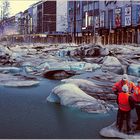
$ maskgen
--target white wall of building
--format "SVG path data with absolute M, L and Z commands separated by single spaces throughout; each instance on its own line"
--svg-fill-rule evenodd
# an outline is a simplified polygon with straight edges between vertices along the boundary
M 37 5 L 34 5 L 33 8 L 33 20 L 32 18 L 33 22 L 33 33 L 36 33 L 37 29 Z
M 67 18 L 67 0 L 57 0 L 57 4 L 56 8 L 57 6 L 56 13 L 56 31 L 59 32 L 66 32 L 68 27 Z

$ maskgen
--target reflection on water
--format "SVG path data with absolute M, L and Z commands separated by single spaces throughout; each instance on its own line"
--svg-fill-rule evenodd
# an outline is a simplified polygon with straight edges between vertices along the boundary
M 35 138 L 39 139 L 44 138 L 102 138 L 99 134 L 99 130 L 113 122 L 115 119 L 116 112 L 111 112 L 108 114 L 89 114 L 79 111 L 81 110 L 72 109 L 55 104 L 46 102 L 46 98 L 49 94 L 52 88 L 56 86 L 59 81 L 44 80 L 44 78 L 38 87 L 24 88 L 12 88 L 0 87 L 0 111 L 1 109 L 0 118 L 0 138 L 25 138 L 23 139 L 30 138 Z

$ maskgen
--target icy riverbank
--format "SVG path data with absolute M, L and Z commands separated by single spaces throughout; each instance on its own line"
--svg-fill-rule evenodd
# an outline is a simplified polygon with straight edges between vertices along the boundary
M 126 72 L 126 73 L 130 74 L 129 77 L 134 82 L 138 79 L 139 73 L 139 54 L 140 48 L 135 47 L 126 45 L 127 46 L 117 45 L 107 45 L 107 46 L 88 44 L 78 46 L 74 44 L 58 44 L 54 45 L 48 44 L 19 44 L 14 46 L 0 45 L 0 55 L 1 59 L 0 62 L 1 66 L 6 66 L 0 69 L 1 73 L 5 74 L 14 73 L 14 78 L 17 76 L 23 77 L 26 75 L 27 77 L 38 76 L 49 78 L 63 79 L 61 83 L 69 83 L 74 84 L 80 88 L 83 92 L 94 97 L 96 99 L 113 102 L 116 100 L 116 96 L 112 92 L 112 85 L 121 78 L 121 75 Z M 69 77 L 71 79 L 64 79 Z

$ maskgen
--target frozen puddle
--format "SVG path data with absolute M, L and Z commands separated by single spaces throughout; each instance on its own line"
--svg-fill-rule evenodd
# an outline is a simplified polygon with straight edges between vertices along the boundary
M 116 138 L 131 139 L 140 139 L 140 132 L 138 132 L 133 135 L 132 134 L 130 135 L 124 134 L 126 133 L 119 132 L 117 128 L 116 129 L 115 121 L 113 124 L 109 126 L 102 129 L 101 128 L 100 135 L 106 137 L 110 138 L 108 137 L 112 138 Z

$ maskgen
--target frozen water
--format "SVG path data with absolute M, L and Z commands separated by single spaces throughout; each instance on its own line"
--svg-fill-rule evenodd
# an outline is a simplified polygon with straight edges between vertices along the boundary
M 39 84 L 39 81 L 35 81 L 31 80 L 25 81 L 27 80 L 22 81 L 18 80 L 19 81 L 8 81 L 0 83 L 0 85 L 10 87 L 26 87 L 35 86 Z
M 81 89 L 84 91 L 87 91 L 89 94 L 89 91 L 91 95 L 91 92 L 93 96 L 94 95 L 98 93 L 103 93 L 103 91 L 100 86 L 96 85 L 95 83 L 85 79 L 69 79 L 71 78 L 67 79 L 61 80 L 62 83 L 71 83 L 76 85 Z
M 116 138 L 129 139 L 140 139 L 140 132 L 138 132 L 133 135 L 128 135 L 122 132 L 119 132 L 117 128 L 116 129 L 115 121 L 113 124 L 109 126 L 102 129 L 101 128 L 100 135 L 106 137 L 110 138 L 108 137 L 112 138 Z
M 21 68 L 13 67 L 0 67 L 0 72 L 4 72 L 17 73 L 22 71 Z
M 127 71 L 129 75 L 137 76 L 140 77 L 140 65 L 138 64 L 130 64 L 132 65 L 128 66 L 128 70 Z
M 104 60 L 103 65 L 108 66 L 121 66 L 121 64 L 117 58 L 112 56 L 106 56 L 103 60 L 103 62 Z
M 37 85 L 39 84 L 39 81 L 35 80 L 28 80 L 33 77 L 28 77 L 20 75 L 17 75 L 15 76 L 9 73 L 3 74 L 5 73 L 0 73 L 0 85 L 4 86 L 17 87 L 25 87 Z
M 52 92 L 53 93 L 49 93 L 51 94 L 47 97 L 47 99 L 49 102 L 60 103 L 60 99 L 57 95 Z
M 122 74 L 123 73 L 123 69 L 121 64 L 117 58 L 112 56 L 107 56 L 103 59 L 103 63 L 102 68 L 103 70 L 107 70 L 118 74 Z
M 20 53 L 17 53 L 13 52 L 11 56 L 11 59 L 15 59 L 17 61 L 21 61 L 22 59 L 22 57 Z
M 52 65 L 51 65 L 49 69 L 52 70 L 66 70 L 81 71 L 90 71 L 95 70 L 101 67 L 99 66 L 101 65 L 96 64 L 92 64 L 84 62 L 74 62 L 64 61 L 66 62 L 56 63 Z
M 20 78 L 18 76 L 14 76 L 8 73 L 9 74 L 6 74 L 0 73 L 0 82 L 8 81 L 17 80 Z
M 56 102 L 54 101 L 58 102 L 59 101 L 58 98 L 58 96 L 60 100 L 60 104 L 65 106 L 72 107 L 80 109 L 89 113 L 99 113 L 104 112 L 104 114 L 107 110 L 106 109 L 105 102 L 100 100 L 98 100 L 88 95 L 83 91 L 75 85 L 70 83 L 66 83 L 68 84 L 63 84 L 58 86 L 53 89 L 51 94 L 47 97 L 47 100 L 51 102 Z
M 72 83 L 76 85 L 80 88 L 85 89 L 97 86 L 96 84 L 90 81 L 83 79 L 63 79 L 65 80 L 60 80 L 64 83 Z

